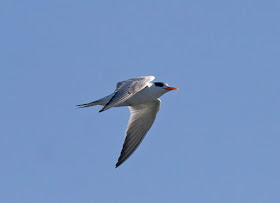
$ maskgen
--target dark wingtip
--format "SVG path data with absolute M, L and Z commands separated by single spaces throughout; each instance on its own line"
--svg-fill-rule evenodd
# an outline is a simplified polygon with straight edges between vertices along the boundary
M 121 161 L 119 157 L 117 164 L 116 162 L 115 168 L 119 167 L 124 161 L 122 159 Z
M 121 164 L 118 162 L 115 166 L 115 168 L 118 168 Z
M 99 113 L 104 111 L 108 109 L 104 109 L 107 107 L 105 106 L 104 106 L 99 112 Z

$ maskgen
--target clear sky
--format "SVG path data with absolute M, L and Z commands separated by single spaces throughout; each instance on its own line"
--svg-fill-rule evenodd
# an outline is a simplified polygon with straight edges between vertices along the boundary
M 0 11 L 1 30 L 0 63 L 1 112 L 0 145 L 1 170 L 0 177 L 0 203 L 75 203 L 79 202 L 92 203 L 100 202 L 133 203 L 147 202 L 235 203 L 280 203 L 280 172 L 279 154 L 280 132 L 279 82 L 280 70 L 280 1 L 236 0 L 190 1 L 75 1 L 71 0 L 29 1 L 14 1 L 2 0 Z M 118 81 L 145 75 L 154 75 L 158 80 L 181 89 L 161 96 L 162 104 L 155 123 L 138 149 L 122 166 L 114 169 L 121 150 L 129 114 L 128 107 L 116 108 L 100 113 L 101 106 L 78 110 L 74 105 L 92 101 L 112 93 Z

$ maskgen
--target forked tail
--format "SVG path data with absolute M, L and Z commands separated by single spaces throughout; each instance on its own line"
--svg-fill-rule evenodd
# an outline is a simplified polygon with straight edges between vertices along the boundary
M 89 107 L 97 105 L 101 105 L 105 106 L 110 100 L 114 94 L 110 94 L 112 95 L 109 95 L 105 97 L 95 101 L 88 103 L 77 105 L 75 105 L 79 108 L 82 108 Z
M 82 108 L 89 107 L 97 105 L 99 105 L 99 102 L 98 101 L 94 101 L 94 102 L 82 104 L 76 105 L 78 108 Z

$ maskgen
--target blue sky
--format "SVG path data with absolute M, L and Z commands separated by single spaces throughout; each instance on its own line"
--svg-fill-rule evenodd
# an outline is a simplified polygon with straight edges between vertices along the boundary
M 280 5 L 278 1 L 252 1 L 246 0 L 224 1 L 72 1 L 1 1 L 0 19 L 1 23 L 0 73 L 1 101 L 0 155 L 1 159 L 0 188 L 0 203 L 96 202 L 139 202 L 246 203 L 250 202 L 267 203 L 280 202 L 279 186 L 280 98 L 279 93 Z M 155 123 L 136 152 L 119 168 L 114 167 L 121 150 L 129 114 L 128 108 L 114 108 L 99 114 L 100 107 L 76 109 L 74 105 L 91 101 L 110 94 L 118 81 L 144 75 L 154 75 L 158 80 L 181 89 L 166 94 L 161 98 L 162 105 Z

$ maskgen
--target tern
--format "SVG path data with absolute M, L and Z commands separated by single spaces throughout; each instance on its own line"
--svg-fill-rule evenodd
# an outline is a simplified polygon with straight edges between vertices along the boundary
M 130 157 L 140 144 L 151 127 L 153 123 L 160 108 L 161 102 L 160 97 L 167 92 L 174 90 L 178 90 L 178 88 L 168 86 L 168 84 L 161 82 L 151 82 L 156 78 L 153 76 L 143 76 L 122 81 L 117 83 L 115 91 L 111 94 L 105 97 L 95 101 L 89 103 L 76 105 L 81 108 L 85 107 L 89 107 L 97 105 L 103 105 L 103 108 L 98 112 L 102 112 L 111 108 L 114 107 L 128 106 L 130 112 L 130 116 L 125 134 L 125 139 L 121 153 L 116 164 L 116 168 L 124 162 Z

